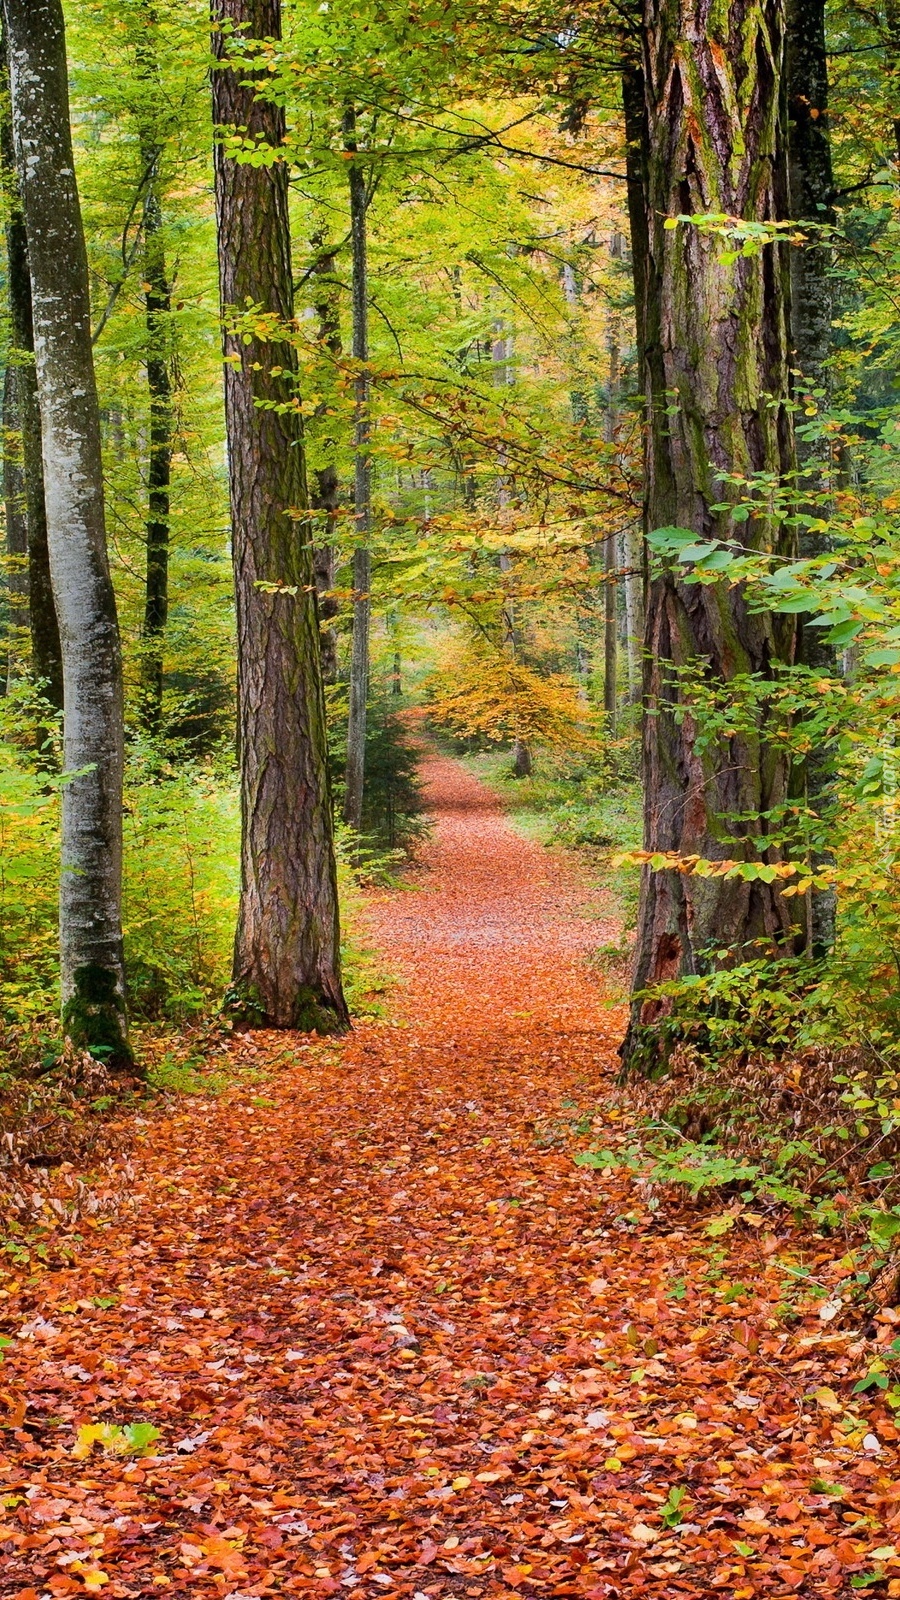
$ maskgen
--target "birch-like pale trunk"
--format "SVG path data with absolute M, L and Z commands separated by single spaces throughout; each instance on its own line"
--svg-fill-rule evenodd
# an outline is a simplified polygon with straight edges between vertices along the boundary
M 8 377 L 12 382 L 18 444 L 13 463 L 17 486 L 5 485 L 8 518 L 13 497 L 19 502 L 14 512 L 16 549 L 27 557 L 21 572 L 22 619 L 30 631 L 32 676 L 40 683 L 44 697 L 59 711 L 63 705 L 63 680 L 60 638 L 51 584 L 44 488 L 40 411 L 34 353 L 34 332 L 27 238 L 15 165 L 11 110 L 2 109 L 0 131 L 7 206 L 6 226 L 7 280 L 10 343 Z M 3 71 L 8 86 L 8 67 L 4 36 Z M 45 735 L 39 730 L 38 737 L 43 745 Z M 4 413 L 8 394 L 4 387 Z
M 337 889 L 321 662 L 301 418 L 297 405 L 297 349 L 288 337 L 249 340 L 225 331 L 225 399 L 237 623 L 239 745 L 242 823 L 240 903 L 233 966 L 235 1012 L 245 1026 L 296 1028 L 329 1033 L 343 1031 L 350 1023 L 341 985 Z M 258 304 L 288 329 L 294 316 L 286 163 L 257 166 L 233 160 L 218 140 L 214 154 L 221 304 L 225 315 Z M 254 38 L 280 38 L 280 0 L 212 0 L 213 50 L 220 64 L 213 73 L 213 116 L 216 127 L 241 127 L 277 149 L 284 140 L 284 111 L 255 95 L 246 73 L 226 67 L 224 24 L 232 24 Z
M 368 546 L 371 524 L 370 392 L 368 324 L 367 201 L 365 172 L 358 160 L 349 160 L 352 272 L 352 356 L 359 365 L 355 381 L 354 493 L 356 542 L 352 566 L 353 607 L 344 821 L 357 832 L 361 829 L 365 772 L 365 751 L 369 666 L 371 560 Z M 355 111 L 348 109 L 344 117 L 344 146 L 351 155 L 357 152 Z
M 50 573 L 62 648 L 64 703 L 64 767 L 71 776 L 63 788 L 60 912 L 61 975 L 64 1031 L 77 1045 L 101 1049 L 114 1068 L 132 1065 L 127 1033 L 121 916 L 123 701 L 120 640 L 106 548 L 100 426 L 91 344 L 88 267 L 72 151 L 62 0 L 4 0 L 8 42 L 15 145 L 29 253 L 37 382 L 40 407 Z
M 766 223 L 786 217 L 787 163 L 784 110 L 785 0 L 749 0 L 743 6 L 710 10 L 707 0 L 645 0 L 643 17 L 648 248 L 642 334 L 647 420 L 646 494 L 648 526 L 691 528 L 699 539 L 721 539 L 791 553 L 790 535 L 765 514 L 743 523 L 731 516 L 728 474 L 770 473 L 775 481 L 789 481 L 796 462 L 791 412 L 787 250 L 780 242 L 765 244 L 756 255 L 725 262 L 717 239 L 694 226 L 664 227 L 667 217 L 715 212 Z M 701 748 L 690 706 L 690 675 L 698 674 L 712 688 L 746 672 L 771 677 L 779 663 L 793 660 L 796 629 L 792 619 L 749 612 L 740 586 L 685 584 L 676 569 L 655 577 L 648 592 L 644 718 L 645 849 L 715 859 L 778 860 L 778 846 L 768 842 L 769 817 L 787 798 L 790 769 L 784 746 L 767 738 L 765 711 L 741 733 Z M 777 884 L 644 870 L 639 911 L 631 1027 L 622 1051 L 626 1061 L 648 1064 L 665 1053 L 666 1000 L 641 994 L 646 988 L 766 949 L 794 948 L 796 929 Z

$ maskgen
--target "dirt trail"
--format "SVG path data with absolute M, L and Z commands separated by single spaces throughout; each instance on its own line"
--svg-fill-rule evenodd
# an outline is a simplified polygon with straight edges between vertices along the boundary
M 379 897 L 367 913 L 372 936 L 403 980 L 387 1022 L 364 1023 L 344 1045 L 264 1035 L 228 1047 L 243 1075 L 236 1090 L 187 1102 L 136 1127 L 134 1210 L 87 1233 L 74 1265 L 45 1272 L 4 1319 L 18 1333 L 0 1377 L 0 1401 L 9 1404 L 2 1595 L 245 1596 L 254 1595 L 557 1596 L 850 1594 L 851 1574 L 881 1573 L 888 1593 L 900 1593 L 900 1565 L 890 1556 L 896 1427 L 881 1413 L 846 1419 L 860 1348 L 802 1304 L 788 1327 L 781 1255 L 797 1260 L 796 1244 L 760 1222 L 718 1242 L 702 1233 L 708 1216 L 655 1208 L 629 1177 L 605 1178 L 574 1166 L 572 1136 L 607 1094 L 621 1017 L 606 1009 L 585 957 L 612 932 L 579 867 L 519 838 L 488 793 L 451 761 L 430 758 L 426 775 L 438 826 L 411 889 Z M 80 1426 L 151 1421 L 160 1431 L 156 1457 L 72 1456 Z M 670 1490 L 685 1490 L 679 1531 Z

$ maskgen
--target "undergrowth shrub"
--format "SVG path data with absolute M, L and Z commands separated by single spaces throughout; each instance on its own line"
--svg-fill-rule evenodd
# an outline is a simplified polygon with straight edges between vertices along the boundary
M 404 856 L 410 856 L 429 830 L 418 772 L 420 750 L 392 696 L 375 696 L 368 702 L 362 823 L 362 841 L 353 841 L 352 858 L 365 877 L 374 878 L 388 875 Z M 333 686 L 329 696 L 329 746 L 336 815 L 340 815 L 343 802 L 346 767 L 347 712 L 346 685 Z
M 240 820 L 236 772 L 226 763 L 177 762 L 147 741 L 134 741 L 127 750 L 124 804 L 123 927 L 131 1013 L 138 1024 L 181 1024 L 216 1011 L 228 982 L 238 901 Z M 6 1024 L 9 1049 L 0 1048 L 0 1059 L 21 1070 L 23 1051 L 31 1061 L 58 1042 L 58 919 L 60 775 L 49 770 L 35 742 L 34 729 L 50 712 L 26 690 L 0 699 L 0 1022 Z M 352 1007 L 385 987 L 373 955 L 361 950 L 354 933 L 359 871 L 349 839 L 338 836 L 338 862 L 346 985 Z M 11 1048 L 13 1033 L 22 1048 Z

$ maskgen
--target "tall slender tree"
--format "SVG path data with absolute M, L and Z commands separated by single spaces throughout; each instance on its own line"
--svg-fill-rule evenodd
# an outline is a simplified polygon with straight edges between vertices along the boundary
M 833 347 L 832 245 L 824 229 L 835 221 L 834 182 L 828 109 L 829 92 L 825 0 L 787 0 L 786 62 L 790 216 L 807 225 L 805 244 L 792 248 L 790 322 L 792 353 L 801 393 L 815 392 L 821 405 L 829 389 L 829 361 Z M 794 791 L 816 810 L 828 804 L 835 749 L 820 745 L 811 750 L 794 777 Z M 834 887 L 812 889 L 808 896 L 808 949 L 817 955 L 825 954 L 835 943 L 837 903 Z M 823 629 L 801 622 L 797 647 L 806 664 L 826 673 L 836 671 L 835 650 L 824 642 Z M 800 437 L 797 443 L 798 463 L 811 490 L 822 489 L 828 448 L 822 441 Z M 803 556 L 819 554 L 823 545 L 822 535 L 802 532 L 799 547 Z
M 163 652 L 169 605 L 170 488 L 173 445 L 173 404 L 170 362 L 171 289 L 167 267 L 161 191 L 161 164 L 164 150 L 162 124 L 164 114 L 156 48 L 157 17 L 154 6 L 147 7 L 144 30 L 136 48 L 137 75 L 150 92 L 141 105 L 139 146 L 144 188 L 143 211 L 143 285 L 147 342 L 146 367 L 149 402 L 149 442 L 145 588 L 142 661 L 142 718 L 149 732 L 159 734 L 162 724 L 163 688 Z
M 2 393 L 2 427 L 3 491 L 5 534 L 5 604 L 4 631 L 6 635 L 6 662 L 0 666 L 0 695 L 10 693 L 21 670 L 21 637 L 28 624 L 27 526 L 24 504 L 24 478 L 22 467 L 18 370 L 9 360 L 4 373 Z
M 315 485 L 311 492 L 311 502 L 314 510 L 322 514 L 322 522 L 317 529 L 314 562 L 320 621 L 320 637 L 323 677 L 327 685 L 337 680 L 337 634 L 332 624 L 339 611 L 338 602 L 333 592 L 338 555 L 336 543 L 340 500 L 340 481 L 335 459 L 327 459 L 315 472 Z M 320 347 L 336 360 L 342 350 L 336 247 L 328 243 L 325 226 L 316 229 L 310 242 L 314 253 L 312 269 L 316 284 L 315 306 L 318 322 L 318 338 Z M 326 407 L 321 402 L 316 414 L 324 414 Z M 334 454 L 336 441 L 330 440 L 330 453 Z
M 50 703 L 60 711 L 63 704 L 63 675 L 60 637 L 51 584 L 41 438 L 41 423 L 34 349 L 34 333 L 27 236 L 15 166 L 11 117 L 1 111 L 0 142 L 7 195 L 6 245 L 10 343 L 9 361 L 4 389 L 4 429 L 12 425 L 18 437 L 14 448 L 4 456 L 8 538 L 14 531 L 16 550 L 27 557 L 20 587 L 30 634 L 32 672 Z M 5 39 L 2 68 L 8 85 Z M 7 406 L 12 405 L 7 423 Z
M 355 542 L 353 560 L 353 610 L 348 732 L 344 819 L 355 831 L 361 828 L 365 772 L 365 750 L 368 696 L 371 565 L 369 542 L 371 527 L 370 390 L 368 320 L 367 222 L 368 201 L 365 170 L 358 158 L 355 109 L 348 107 L 344 116 L 344 143 L 349 159 L 349 176 L 352 266 L 352 354 L 358 366 L 355 382 L 354 463 Z
M 297 353 L 287 334 L 293 315 L 287 167 L 282 160 L 253 164 L 231 158 L 220 137 L 215 144 L 215 180 L 221 300 L 226 322 L 249 307 L 274 315 L 279 326 L 270 339 L 225 334 L 225 391 L 238 640 L 238 706 L 242 821 L 241 892 L 233 971 L 236 1004 L 248 1024 L 336 1031 L 349 1025 L 340 977 L 337 887 L 329 789 L 324 700 L 302 434 L 297 403 Z M 256 93 L 247 71 L 228 65 L 227 40 L 235 28 L 259 39 L 281 37 L 280 0 L 212 0 L 213 50 L 219 64 L 213 75 L 213 115 L 217 129 L 239 129 L 277 151 L 285 139 L 283 110 Z
M 62 648 L 64 705 L 64 762 L 69 778 L 63 790 L 60 937 L 64 1028 L 77 1044 L 103 1049 L 114 1067 L 132 1064 L 127 1037 L 121 915 L 123 718 L 120 640 L 106 548 L 99 412 L 92 355 L 87 260 L 72 150 L 64 24 L 61 0 L 3 0 L 8 39 L 15 144 L 28 246 L 41 426 L 50 574 Z
M 762 472 L 784 481 L 796 466 L 791 415 L 787 253 L 780 242 L 765 243 L 757 254 L 729 260 L 703 225 L 665 226 L 673 217 L 717 212 L 762 223 L 787 216 L 787 158 L 784 121 L 785 0 L 760 0 L 710 13 L 702 0 L 645 0 L 643 69 L 646 105 L 648 246 L 643 335 L 647 425 L 646 496 L 649 528 L 686 527 L 702 538 L 776 549 L 784 535 L 765 513 L 744 522 L 731 513 L 737 491 L 727 475 Z M 646 849 L 709 858 L 778 859 L 768 837 L 769 817 L 787 798 L 788 757 L 767 738 L 764 709 L 749 728 L 701 749 L 690 707 L 690 677 L 716 688 L 747 672 L 766 678 L 794 654 L 793 619 L 750 613 L 741 587 L 687 585 L 674 570 L 656 576 L 649 588 L 643 749 Z M 646 871 L 642 885 L 634 978 L 637 996 L 623 1052 L 627 1062 L 657 1052 L 665 1001 L 641 995 L 648 986 L 703 970 L 724 949 L 729 959 L 792 937 L 788 908 L 776 884 Z

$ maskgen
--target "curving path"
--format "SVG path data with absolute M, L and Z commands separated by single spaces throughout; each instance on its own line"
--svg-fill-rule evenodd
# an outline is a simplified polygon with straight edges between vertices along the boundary
M 796 1245 L 762 1219 L 718 1241 L 704 1236 L 708 1215 L 667 1209 L 628 1177 L 589 1173 L 571 1161 L 595 1114 L 595 1137 L 614 1140 L 623 1113 L 610 1094 L 610 1070 L 622 1016 L 606 1008 L 586 957 L 612 933 L 580 867 L 519 838 L 490 794 L 453 762 L 429 755 L 426 776 L 437 827 L 409 890 L 377 897 L 366 912 L 370 936 L 402 979 L 387 1022 L 365 1022 L 344 1045 L 264 1034 L 227 1045 L 237 1086 L 135 1124 L 134 1191 L 115 1221 L 85 1227 L 77 1253 L 28 1285 L 4 1324 L 17 1334 L 0 1377 L 9 1423 L 1 1444 L 6 1505 L 0 1594 L 26 1600 L 62 1595 L 232 1597 L 271 1595 L 436 1596 L 850 1595 L 851 1576 L 878 1571 L 893 1594 L 891 1528 L 896 1430 L 887 1414 L 862 1419 L 845 1397 L 858 1370 L 851 1334 L 831 1330 L 808 1304 L 791 1301 Z M 155 1456 L 116 1456 L 77 1430 L 101 1422 L 158 1427 Z

